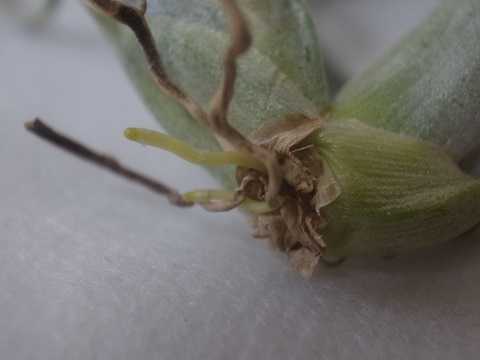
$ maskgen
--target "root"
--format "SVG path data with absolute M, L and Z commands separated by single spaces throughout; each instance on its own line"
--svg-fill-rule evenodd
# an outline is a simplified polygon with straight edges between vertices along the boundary
M 143 0 L 140 9 L 126 4 L 119 0 L 87 0 L 88 4 L 130 28 L 135 35 L 144 53 L 151 72 L 156 83 L 160 90 L 177 101 L 184 109 L 205 126 L 209 125 L 208 115 L 202 108 L 202 107 L 186 94 L 182 89 L 172 82 L 165 70 L 162 62 L 160 53 L 157 48 L 150 28 L 146 20 L 145 15 L 147 8 L 147 1 Z
M 26 129 L 43 139 L 60 148 L 70 153 L 94 164 L 110 171 L 122 177 L 146 187 L 152 191 L 168 198 L 171 204 L 181 207 L 188 207 L 198 204 L 211 212 L 228 211 L 240 206 L 247 211 L 253 214 L 261 214 L 273 211 L 265 202 L 251 200 L 246 198 L 242 186 L 236 192 L 231 192 L 220 190 L 198 190 L 189 192 L 182 195 L 174 189 L 160 182 L 133 170 L 123 165 L 113 157 L 95 151 L 73 139 L 62 134 L 47 125 L 39 119 L 32 121 L 25 124 Z
M 176 190 L 164 184 L 124 166 L 113 157 L 99 153 L 76 141 L 58 132 L 44 123 L 38 118 L 33 121 L 25 124 L 26 129 L 43 139 L 57 146 L 66 151 L 87 161 L 91 162 L 120 176 L 144 186 L 156 193 L 167 197 L 171 204 L 181 207 L 192 206 L 193 203 L 185 200 Z
M 204 166 L 216 166 L 235 165 L 241 167 L 249 168 L 257 170 L 261 172 L 267 172 L 264 164 L 248 153 L 237 151 L 223 151 L 219 152 L 205 151 L 194 149 L 186 143 L 165 134 L 151 130 L 135 128 L 129 128 L 125 130 L 125 136 L 130 140 L 146 145 L 154 146 L 175 154 L 181 158 L 192 163 Z

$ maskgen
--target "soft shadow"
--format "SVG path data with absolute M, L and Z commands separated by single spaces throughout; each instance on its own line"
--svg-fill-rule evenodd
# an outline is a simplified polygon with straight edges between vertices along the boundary
M 371 257 L 362 257 L 350 259 L 337 268 L 322 267 L 316 276 L 312 280 L 313 287 L 317 287 L 321 292 L 319 296 L 329 296 L 324 292 L 331 288 L 337 289 L 341 288 L 343 294 L 350 297 L 355 302 L 367 303 L 380 311 L 386 307 L 400 308 L 406 311 L 420 313 L 424 311 L 438 313 L 446 310 L 450 311 L 460 308 L 474 308 L 480 299 L 480 294 L 478 290 L 478 276 L 480 272 L 480 227 L 479 227 L 457 239 L 436 247 L 400 256 L 390 260 Z

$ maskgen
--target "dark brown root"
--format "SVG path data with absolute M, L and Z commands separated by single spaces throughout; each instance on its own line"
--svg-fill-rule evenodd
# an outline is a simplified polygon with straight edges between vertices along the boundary
M 321 257 L 320 255 L 313 252 L 307 248 L 303 247 L 299 249 L 294 251 L 290 254 L 290 263 L 293 269 L 300 273 L 303 277 L 308 278 L 312 277 L 315 270 Z
M 327 163 L 325 163 L 318 152 L 309 139 L 323 129 L 324 123 L 323 119 L 309 119 L 296 115 L 284 120 L 257 130 L 253 138 L 256 143 L 276 152 L 281 160 L 281 166 L 284 170 L 284 184 L 278 197 L 283 200 L 277 211 L 264 215 L 259 215 L 255 221 L 257 237 L 268 238 L 270 243 L 274 248 L 284 252 L 289 256 L 292 267 L 306 277 L 311 276 L 315 268 L 327 252 L 327 244 L 324 239 L 323 235 L 328 225 L 322 209 L 340 196 L 341 190 Z M 250 196 L 261 193 L 262 180 L 261 175 L 255 172 L 246 173 L 238 172 L 245 179 L 250 176 L 247 192 Z
M 124 166 L 113 157 L 99 153 L 76 141 L 60 133 L 48 126 L 38 118 L 33 121 L 25 124 L 26 129 L 43 139 L 72 154 L 97 165 L 131 181 L 135 182 L 147 188 L 156 193 L 167 197 L 171 204 L 181 207 L 185 207 L 192 206 L 194 203 L 186 202 L 178 192 L 172 188 L 164 184 Z

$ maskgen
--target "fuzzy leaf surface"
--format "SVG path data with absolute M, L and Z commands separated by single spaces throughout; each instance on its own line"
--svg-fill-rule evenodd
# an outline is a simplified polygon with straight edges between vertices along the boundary
M 338 96 L 333 117 L 338 118 L 357 118 L 368 124 L 398 133 L 404 133 L 433 142 L 444 147 L 457 159 L 461 159 L 478 147 L 480 132 L 480 0 L 446 0 L 417 28 L 363 74 L 349 83 Z

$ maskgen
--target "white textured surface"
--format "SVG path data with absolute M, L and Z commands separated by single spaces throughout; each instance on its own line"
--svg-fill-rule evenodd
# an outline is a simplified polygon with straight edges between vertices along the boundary
M 39 114 L 56 126 L 102 150 L 119 155 L 122 159 L 183 189 L 215 185 L 204 172 L 167 155 L 126 142 L 120 132 L 129 125 L 157 126 L 134 94 L 110 50 L 79 6 L 72 2 L 66 6 L 58 22 L 45 34 L 34 37 L 4 26 L 0 30 L 0 110 L 1 120 L 0 165 L 0 352 L 2 359 L 309 359 L 476 359 L 480 350 L 480 245 L 474 236 L 425 253 L 386 262 L 375 259 L 353 259 L 338 268 L 324 270 L 310 282 L 289 271 L 285 259 L 251 237 L 245 220 L 238 214 L 210 215 L 196 209 L 184 211 L 169 207 L 162 199 L 65 155 L 25 133 L 22 122 Z

